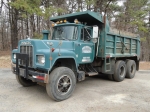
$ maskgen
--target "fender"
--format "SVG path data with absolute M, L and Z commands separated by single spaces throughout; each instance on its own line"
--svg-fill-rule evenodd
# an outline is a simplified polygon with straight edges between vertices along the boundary
M 49 71 L 50 70 L 51 70 L 56 62 L 57 60 L 62 59 L 73 59 L 75 63 L 76 69 L 77 71 L 78 69 L 78 65 L 76 60 L 76 56 L 74 52 L 70 50 L 61 49 L 59 53 L 59 51 L 57 48 L 53 53 L 52 51 L 52 56 L 51 54 L 52 60 L 50 60 L 51 62 Z M 66 61 L 66 63 L 67 63 L 67 62 Z M 68 63 L 69 63 L 69 62 L 68 61 Z

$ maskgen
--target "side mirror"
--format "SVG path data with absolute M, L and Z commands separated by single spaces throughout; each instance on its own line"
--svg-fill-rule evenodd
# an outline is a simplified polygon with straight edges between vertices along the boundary
M 98 38 L 98 26 L 93 26 L 93 34 L 92 38 Z

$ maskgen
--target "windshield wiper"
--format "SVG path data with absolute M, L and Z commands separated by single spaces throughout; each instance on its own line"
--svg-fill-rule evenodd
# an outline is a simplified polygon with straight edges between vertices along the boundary
M 54 38 L 54 40 L 61 40 L 58 38 Z
M 70 42 L 70 39 L 66 38 L 60 38 L 63 40 L 69 40 Z

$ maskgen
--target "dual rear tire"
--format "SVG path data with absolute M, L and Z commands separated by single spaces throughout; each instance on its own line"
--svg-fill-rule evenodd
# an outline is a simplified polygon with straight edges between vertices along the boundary
M 127 67 L 126 74 L 126 78 L 132 79 L 133 78 L 134 78 L 136 71 L 136 64 L 134 60 L 128 60 L 126 65 Z
M 125 77 L 126 73 L 126 65 L 124 61 L 117 61 L 115 67 L 115 71 L 113 77 L 114 75 L 114 80 L 118 82 L 123 81 Z
M 110 80 L 114 80 L 118 82 L 119 82 L 123 81 L 125 77 L 130 79 L 134 78 L 136 70 L 136 64 L 134 60 L 127 60 L 126 64 L 124 61 L 120 60 L 116 62 L 115 67 L 115 71 L 113 75 L 109 75 L 108 77 Z

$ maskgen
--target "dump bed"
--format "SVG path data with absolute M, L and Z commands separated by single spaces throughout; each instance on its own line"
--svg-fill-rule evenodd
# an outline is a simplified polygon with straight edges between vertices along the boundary
M 54 22 L 66 19 L 69 22 L 73 23 L 75 19 L 77 19 L 82 23 L 86 23 L 86 25 L 93 26 L 97 25 L 99 27 L 100 33 L 96 47 L 97 49 L 95 50 L 99 52 L 95 54 L 98 57 L 105 58 L 106 56 L 115 57 L 129 57 L 136 56 L 140 57 L 140 41 L 139 37 L 133 38 L 126 35 L 120 35 L 112 33 L 110 33 L 110 28 L 109 23 L 107 19 L 108 18 L 102 17 L 102 15 L 98 12 L 85 11 L 83 12 L 79 12 L 71 14 L 61 15 L 63 16 L 52 17 L 50 20 Z M 97 46 L 98 44 L 98 48 Z
M 101 26 L 103 22 L 103 19 L 100 13 L 98 12 L 85 11 L 83 12 L 78 12 L 70 14 L 63 15 L 61 16 L 51 17 L 50 20 L 54 22 L 55 22 L 66 19 L 68 22 L 73 23 L 74 23 L 74 20 L 77 19 L 82 23 L 83 23 L 90 26 L 94 25 Z
M 133 38 L 131 37 L 123 36 L 111 33 L 108 33 L 104 31 L 102 31 L 100 37 L 99 42 L 98 57 L 110 57 L 108 56 L 113 57 L 136 57 L 134 56 L 140 57 L 140 38 L 138 37 Z

